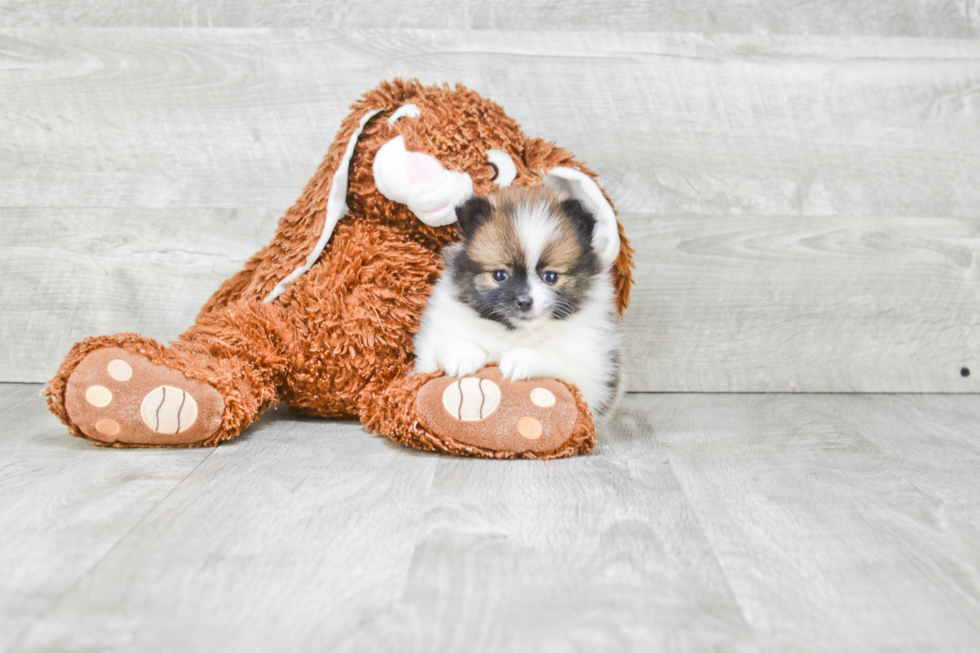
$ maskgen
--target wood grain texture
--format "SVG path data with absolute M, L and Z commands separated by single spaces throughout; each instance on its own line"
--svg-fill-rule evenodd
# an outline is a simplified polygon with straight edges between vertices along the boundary
M 624 643 L 648 650 L 761 650 L 745 623 L 656 442 L 633 420 L 615 426 L 599 455 L 556 463 L 483 461 L 417 453 L 366 434 L 359 425 L 271 416 L 244 437 L 219 448 L 114 550 L 112 559 L 94 569 L 30 629 L 11 651 L 138 650 L 525 651 L 570 650 L 585 646 L 594 651 L 623 650 Z
M 19 344 L 0 349 L 0 367 L 6 380 L 39 382 L 50 379 L 73 344 L 86 337 L 106 333 L 137 332 L 168 343 L 191 325 L 199 309 L 224 279 L 240 269 L 248 257 L 271 238 L 278 216 L 262 210 L 203 208 L 181 210 L 161 209 L 0 209 L 0 257 L 5 283 L 0 284 L 0 306 L 4 307 L 0 336 L 4 342 Z
M 750 625 L 771 650 L 816 651 L 910 650 L 972 650 L 980 639 L 980 560 L 976 546 L 980 513 L 975 470 L 980 462 L 980 443 L 975 436 L 980 401 L 977 397 L 891 396 L 686 395 L 652 400 L 644 412 L 657 419 L 659 439 Z
M 322 157 L 350 103 L 384 77 L 417 76 L 426 82 L 459 81 L 500 102 L 530 135 L 557 140 L 595 167 L 621 211 L 664 213 L 798 215 L 973 216 L 978 200 L 980 109 L 975 89 L 980 82 L 980 41 L 800 37 L 545 33 L 531 40 L 522 32 L 368 31 L 347 35 L 325 30 L 78 30 L 59 32 L 24 30 L 8 34 L 3 43 L 0 78 L 7 92 L 0 102 L 0 172 L 5 180 L 3 206 L 125 207 L 258 206 L 281 210 L 291 204 Z
M 978 392 L 980 373 L 962 377 L 961 368 L 980 371 L 980 282 L 980 219 L 739 216 L 737 222 L 729 217 L 623 214 L 622 218 L 639 252 L 633 305 L 626 315 L 627 385 L 633 391 L 739 391 Z M 210 292 L 272 234 L 273 214 L 254 210 L 186 209 L 176 220 L 168 209 L 0 210 L 0 225 L 10 245 L 0 249 L 11 270 L 0 290 L 0 305 L 6 306 L 0 337 L 21 346 L 0 349 L 0 366 L 13 380 L 47 381 L 72 343 L 93 334 L 135 331 L 169 342 L 188 326 Z M 43 248 L 34 239 L 37 230 L 53 235 Z
M 72 343 L 86 335 L 135 330 L 166 341 L 181 332 L 213 289 L 271 236 L 276 218 L 291 204 L 320 160 L 350 102 L 381 78 L 405 75 L 429 81 L 458 80 L 501 102 L 529 134 L 557 140 L 596 168 L 640 249 L 639 285 L 628 323 L 632 390 L 791 391 L 976 391 L 976 379 L 956 376 L 977 350 L 976 207 L 980 205 L 980 41 L 802 36 L 543 32 L 532 38 L 519 31 L 366 30 L 347 34 L 325 29 L 89 29 L 7 31 L 0 46 L 0 221 L 0 275 L 12 282 L 0 286 L 0 337 L 14 345 L 0 352 L 0 380 L 44 381 Z
M 326 640 L 328 649 L 342 651 L 607 651 L 764 650 L 748 628 L 711 551 L 703 545 L 699 526 L 646 422 L 628 411 L 599 434 L 603 439 L 594 456 L 572 460 L 551 468 L 536 464 L 499 465 L 495 462 L 445 459 L 439 465 L 428 493 L 406 585 L 399 601 L 370 621 L 370 626 Z
M 0 617 L 0 651 L 7 651 L 32 623 L 42 616 L 108 555 L 118 543 L 198 466 L 212 450 L 166 450 L 126 451 L 98 449 L 81 440 L 69 437 L 63 426 L 45 411 L 44 400 L 38 396 L 39 386 L 0 384 L 0 412 L 4 417 L 0 432 Z
M 934 0 L 896 0 L 885 4 L 871 0 L 812 0 L 790 3 L 775 3 L 758 0 L 712 0 L 695 4 L 678 0 L 628 0 L 561 2 L 554 0 L 497 0 L 493 2 L 446 0 L 394 2 L 390 0 L 262 2 L 255 0 L 210 0 L 176 5 L 162 0 L 74 0 L 69 3 L 28 0 L 5 0 L 0 7 L 0 28 L 42 27 L 235 27 L 239 28 L 284 27 L 348 29 L 369 28 L 429 28 L 471 30 L 496 29 L 518 30 L 696 32 L 858 35 L 969 38 L 980 35 L 980 6 L 973 0 L 951 3 Z
M 456 651 L 870 651 L 970 650 L 980 638 L 980 510 L 978 492 L 980 398 L 973 396 L 631 394 L 601 432 L 596 450 L 585 458 L 547 462 L 456 459 L 414 452 L 366 434 L 358 425 L 269 414 L 246 436 L 211 451 L 107 451 L 70 438 L 33 397 L 38 386 L 0 386 L 0 410 L 5 416 L 0 489 L 21 499 L 0 504 L 0 556 L 21 565 L 0 567 L 6 619 L 16 614 L 15 633 L 0 643 L 4 651 Z M 145 490 L 169 477 L 182 459 L 186 469 L 163 498 Z M 88 557 L 99 540 L 115 542 L 94 561 Z
M 809 217 L 784 218 L 763 216 L 722 217 L 623 215 L 627 229 L 643 256 L 638 257 L 633 305 L 625 317 L 629 389 L 637 391 L 978 392 L 980 375 L 961 376 L 961 369 L 980 371 L 980 219 Z

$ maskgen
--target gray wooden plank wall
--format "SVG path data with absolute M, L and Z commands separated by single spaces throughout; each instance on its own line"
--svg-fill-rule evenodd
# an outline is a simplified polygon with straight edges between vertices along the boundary
M 893 0 L 885 4 L 876 0 L 804 0 L 787 4 L 766 0 L 707 0 L 695 3 L 684 0 L 580 0 L 572 3 L 553 0 L 405 0 L 397 3 L 390 0 L 292 0 L 288 2 L 266 2 L 262 0 L 209 0 L 177 4 L 166 0 L 41 0 L 5 0 L 0 6 L 0 27 L 245 27 L 357 29 L 361 28 L 416 29 L 569 31 L 693 32 L 861 35 L 954 38 L 980 37 L 980 5 L 974 0 L 943 2 L 935 0 Z
M 292 203 L 328 146 L 350 102 L 381 79 L 397 76 L 463 83 L 500 102 L 529 134 L 559 141 L 598 170 L 640 252 L 634 305 L 628 314 L 629 389 L 636 391 L 977 391 L 980 377 L 980 92 L 980 10 L 977 2 L 807 2 L 788 7 L 756 0 L 698 6 L 678 2 L 544 3 L 452 3 L 412 3 L 397 11 L 379 0 L 343 5 L 199 2 L 170 11 L 160 2 L 7 2 L 0 5 L 0 180 L 0 381 L 46 381 L 72 343 L 88 335 L 134 330 L 167 341 L 187 326 L 210 292 L 271 236 L 277 217 Z

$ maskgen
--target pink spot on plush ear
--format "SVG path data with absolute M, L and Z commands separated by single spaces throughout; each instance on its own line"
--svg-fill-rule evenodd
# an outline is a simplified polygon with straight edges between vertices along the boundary
M 443 172 L 444 168 L 435 158 L 424 154 L 413 152 L 409 152 L 406 161 L 406 165 L 408 170 L 410 183 L 415 183 L 436 177 Z

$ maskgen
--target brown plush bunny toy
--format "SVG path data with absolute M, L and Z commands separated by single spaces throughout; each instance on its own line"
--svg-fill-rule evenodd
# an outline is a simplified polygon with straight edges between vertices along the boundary
M 356 417 L 370 430 L 405 445 L 452 454 L 500 458 L 555 458 L 589 452 L 596 443 L 591 415 L 578 390 L 554 379 L 506 380 L 491 366 L 462 381 L 434 374 L 413 374 L 412 342 L 440 267 L 440 249 L 456 238 L 455 206 L 473 194 L 485 194 L 501 186 L 548 184 L 588 203 L 598 217 L 593 243 L 614 277 L 620 314 L 629 301 L 631 252 L 608 198 L 594 180 L 596 175 L 553 144 L 526 137 L 499 106 L 458 85 L 453 89 L 397 80 L 366 93 L 356 104 L 302 196 L 280 221 L 274 239 L 219 288 L 202 309 L 194 325 L 168 346 L 132 333 L 90 338 L 75 345 L 46 389 L 49 406 L 75 436 L 110 446 L 209 446 L 237 436 L 265 410 L 283 400 L 298 413 L 326 417 Z M 484 393 L 494 397 L 489 408 Z

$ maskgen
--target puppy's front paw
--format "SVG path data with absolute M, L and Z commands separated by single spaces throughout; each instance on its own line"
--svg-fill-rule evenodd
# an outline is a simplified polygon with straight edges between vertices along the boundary
M 434 357 L 430 356 L 419 356 L 416 360 L 413 370 L 414 373 L 429 373 L 437 371 L 439 367 Z
M 499 366 L 501 374 L 505 378 L 515 380 L 523 380 L 545 376 L 544 369 L 544 362 L 540 354 L 532 349 L 522 348 L 517 348 L 502 354 Z
M 464 377 L 472 374 L 486 366 L 487 360 L 487 353 L 472 343 L 464 342 L 447 345 L 439 354 L 439 366 L 447 376 Z

